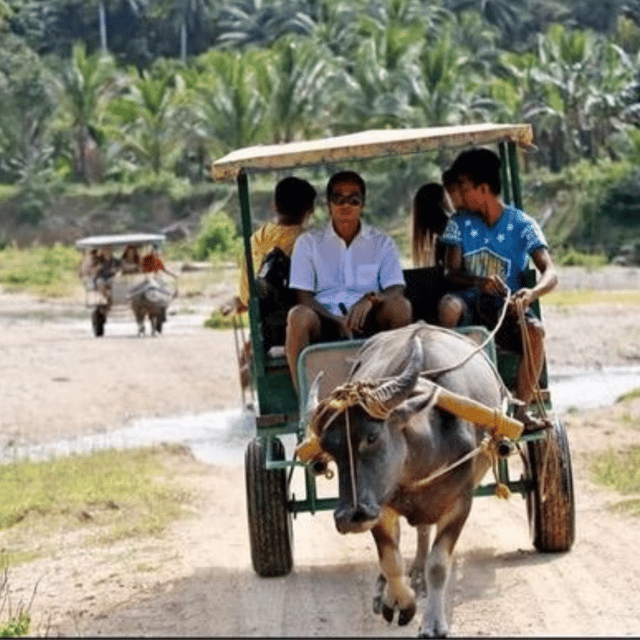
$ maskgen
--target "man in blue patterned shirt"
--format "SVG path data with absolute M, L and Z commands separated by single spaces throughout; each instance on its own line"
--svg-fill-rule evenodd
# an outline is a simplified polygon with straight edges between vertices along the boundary
M 450 170 L 454 177 L 464 208 L 452 216 L 441 238 L 441 242 L 447 246 L 445 261 L 445 273 L 449 281 L 461 289 L 446 295 L 440 300 L 438 310 L 439 323 L 450 328 L 465 324 L 481 324 L 493 329 L 497 323 L 507 295 L 509 295 L 508 311 L 503 324 L 496 334 L 496 345 L 523 354 L 523 342 L 516 312 L 516 300 L 522 301 L 527 333 L 531 347 L 531 363 L 521 356 L 517 372 L 515 396 L 524 403 L 518 410 L 518 417 L 526 422 L 531 420 L 527 410 L 544 363 L 544 327 L 530 307 L 533 301 L 553 289 L 557 283 L 557 272 L 548 250 L 546 239 L 538 224 L 528 215 L 512 205 L 505 205 L 501 198 L 500 160 L 497 154 L 487 148 L 473 148 L 461 153 L 454 162 Z M 531 259 L 540 273 L 534 287 L 525 287 L 525 275 Z

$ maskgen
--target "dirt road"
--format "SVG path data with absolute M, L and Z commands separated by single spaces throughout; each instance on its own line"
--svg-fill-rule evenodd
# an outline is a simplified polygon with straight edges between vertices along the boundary
M 40 580 L 32 608 L 34 634 L 107 636 L 416 636 L 419 616 L 407 627 L 389 626 L 370 610 L 377 560 L 370 535 L 341 536 L 335 530 L 330 512 L 299 516 L 294 522 L 294 572 L 285 578 L 259 579 L 251 569 L 246 524 L 243 468 L 236 466 L 210 466 L 185 458 L 182 467 L 186 481 L 202 490 L 194 518 L 176 523 L 162 538 L 133 540 L 107 548 L 87 546 L 75 533 L 56 531 L 57 547 L 53 555 L 11 570 L 11 602 L 29 601 L 36 580 Z M 640 442 L 640 401 L 619 408 L 566 415 L 574 466 L 577 506 L 577 538 L 571 553 L 556 555 L 535 553 L 529 542 L 524 501 L 515 495 L 510 501 L 478 498 L 457 547 L 448 594 L 448 608 L 454 636 L 559 635 L 596 636 L 640 634 L 640 520 L 608 509 L 620 496 L 596 487 L 588 479 L 589 451 Z M 135 326 L 118 325 L 104 340 L 93 339 L 83 320 L 46 318 L 31 307 L 28 313 L 5 314 L 0 324 L 0 350 L 3 360 L 0 431 L 3 446 L 12 441 L 39 441 L 112 429 L 138 417 L 224 409 L 237 407 L 239 397 L 232 335 L 202 329 L 192 312 L 169 320 L 162 338 L 134 339 Z M 613 323 L 619 317 L 620 328 L 613 328 L 616 344 L 596 345 L 588 356 L 588 335 L 579 346 L 585 312 L 546 311 L 551 362 L 563 362 L 578 357 L 615 364 L 633 359 L 615 345 L 633 335 L 637 307 L 630 305 L 613 312 L 590 310 L 589 322 Z M 405 526 L 403 544 L 407 559 L 413 550 L 413 532 Z M 569 351 L 562 353 L 562 335 L 573 336 Z

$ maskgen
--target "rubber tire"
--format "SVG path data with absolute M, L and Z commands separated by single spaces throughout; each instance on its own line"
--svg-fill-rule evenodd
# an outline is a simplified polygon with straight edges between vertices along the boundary
M 106 322 L 106 318 L 100 309 L 96 308 L 92 314 L 92 324 L 93 332 L 95 337 L 102 337 L 104 334 L 104 326 Z
M 265 457 L 267 444 L 271 443 L 271 460 L 284 460 L 285 456 L 284 446 L 278 438 L 267 439 L 257 436 L 248 444 L 245 455 L 245 471 L 248 519 L 252 564 L 255 571 L 260 577 L 275 577 L 289 574 L 293 565 L 292 542 L 292 518 L 288 508 L 286 469 L 265 470 Z
M 553 423 L 553 428 L 548 431 L 546 439 L 526 443 L 526 474 L 535 486 L 526 495 L 527 513 L 532 543 L 539 552 L 566 552 L 572 547 L 575 537 L 575 502 L 572 469 L 569 446 L 565 427 L 557 417 Z M 545 472 L 545 459 L 548 445 L 549 451 Z M 546 501 L 542 495 L 542 489 L 546 489 Z M 543 483 L 543 472 L 546 477 Z

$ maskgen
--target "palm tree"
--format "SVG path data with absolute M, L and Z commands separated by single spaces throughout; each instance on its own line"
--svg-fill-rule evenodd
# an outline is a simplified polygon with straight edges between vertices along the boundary
M 182 120 L 176 116 L 178 109 L 178 95 L 184 90 L 181 77 L 172 73 L 153 73 L 143 72 L 141 77 L 132 75 L 129 90 L 127 94 L 113 100 L 109 106 L 109 113 L 111 117 L 110 136 L 118 142 L 121 153 L 133 157 L 137 164 L 148 167 L 155 175 L 159 175 L 163 169 L 171 168 L 182 150 L 183 140 L 181 124 Z
M 102 54 L 108 54 L 108 49 L 107 15 L 107 8 L 110 0 L 97 0 L 97 7 L 101 48 Z M 127 0 L 127 2 L 134 15 L 140 14 L 145 5 L 147 0 Z
M 544 129 L 552 131 L 551 135 L 553 139 L 551 153 L 556 157 L 565 153 L 572 155 L 580 154 L 580 133 L 588 128 L 585 106 L 589 97 L 593 92 L 592 85 L 594 65 L 594 49 L 596 45 L 596 38 L 593 33 L 582 30 L 570 30 L 561 25 L 553 25 L 539 40 L 538 53 L 539 67 L 532 72 L 532 78 L 536 84 L 537 98 L 534 105 L 527 108 L 527 115 L 540 123 L 544 122 Z M 566 145 L 562 151 L 557 145 Z
M 265 64 L 264 55 L 254 50 L 243 53 L 236 51 L 219 51 L 211 50 L 196 59 L 193 64 L 200 74 L 189 95 L 193 116 L 192 128 L 203 140 L 208 140 L 215 156 L 240 147 L 245 146 L 267 139 L 264 135 L 267 107 L 258 89 L 257 75 L 266 72 L 260 68 Z
M 217 40 L 218 44 L 224 47 L 254 45 L 268 45 L 276 40 L 282 35 L 290 33 L 301 35 L 308 35 L 312 33 L 316 25 L 310 14 L 311 8 L 307 6 L 305 0 L 291 0 L 287 2 L 272 2 L 268 3 L 262 0 L 238 0 L 234 3 L 226 5 L 219 13 L 218 26 L 220 34 Z
M 481 13 L 488 22 L 498 28 L 505 42 L 514 42 L 520 37 L 523 23 L 527 21 L 531 15 L 528 10 L 528 0 L 447 0 L 444 5 L 453 12 L 460 12 L 465 10 L 474 9 Z
M 351 86 L 340 97 L 343 128 L 352 129 L 363 126 L 376 127 L 399 126 L 408 111 L 408 102 L 418 71 L 418 58 L 424 38 L 424 27 L 418 20 L 406 26 L 398 22 L 382 23 L 378 17 L 366 15 L 361 18 L 354 27 L 358 34 L 358 46 L 350 55 L 345 67 L 352 78 Z
M 223 4 L 222 0 L 155 0 L 153 11 L 162 21 L 168 21 L 174 25 L 179 34 L 180 48 L 180 59 L 186 63 L 189 50 L 189 36 L 194 32 L 212 20 L 214 15 Z
M 98 129 L 100 124 L 99 120 L 106 100 L 117 88 L 115 64 L 112 58 L 99 52 L 87 56 L 85 43 L 77 43 L 73 48 L 71 59 L 60 76 L 57 83 L 60 113 L 63 127 L 69 127 L 74 133 L 78 173 L 87 184 L 92 181 L 92 170 L 88 163 L 88 149 L 96 144 L 89 131 L 93 128 Z
M 3 107 L 0 113 L 0 180 L 10 182 L 24 181 L 36 172 L 44 169 L 53 152 L 50 136 L 49 119 L 55 107 L 55 98 L 50 90 L 50 78 L 40 58 L 22 39 L 7 31 L 0 32 L 0 103 Z
M 300 134 L 306 136 L 322 134 L 330 124 L 330 96 L 344 84 L 336 81 L 338 76 L 343 77 L 334 64 L 334 58 L 320 42 L 295 36 L 282 36 L 265 56 L 264 63 L 255 67 L 258 86 L 264 104 L 267 105 L 268 135 L 271 142 L 288 142 L 294 140 Z

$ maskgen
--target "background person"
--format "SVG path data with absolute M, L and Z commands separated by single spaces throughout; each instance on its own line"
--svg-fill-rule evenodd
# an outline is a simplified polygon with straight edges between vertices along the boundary
M 422 185 L 415 194 L 413 202 L 412 221 L 412 254 L 414 267 L 429 267 L 439 265 L 444 265 L 446 246 L 440 242 L 440 237 L 448 222 L 451 211 L 447 195 L 443 186 L 435 182 Z
M 141 265 L 143 273 L 157 274 L 162 271 L 173 277 L 175 279 L 177 279 L 177 275 L 172 272 L 165 267 L 164 263 L 158 254 L 158 249 L 154 246 L 147 255 L 142 257 L 141 261 Z
M 103 247 L 96 253 L 97 261 L 97 268 L 95 272 L 95 288 L 105 297 L 107 309 L 111 306 L 113 301 L 112 292 L 112 287 L 113 279 L 120 266 L 120 261 L 113 257 L 112 249 L 109 247 Z
M 292 255 L 290 287 L 297 290 L 298 303 L 288 312 L 285 351 L 294 383 L 297 387 L 297 359 L 303 348 L 312 342 L 370 335 L 377 331 L 400 327 L 410 323 L 412 318 L 411 302 L 404 296 L 404 280 L 397 249 L 392 239 L 386 234 L 362 222 L 366 191 L 365 183 L 358 173 L 345 171 L 333 175 L 326 186 L 330 221 L 325 227 L 311 230 L 301 235 L 296 241 Z
M 122 273 L 127 274 L 140 272 L 141 268 L 140 263 L 140 258 L 137 247 L 134 245 L 128 245 L 123 252 L 120 262 L 120 269 Z
M 461 153 L 452 164 L 451 173 L 457 183 L 464 211 L 459 211 L 452 216 L 441 239 L 448 246 L 445 261 L 445 275 L 453 284 L 467 288 L 444 295 L 439 304 L 438 313 L 440 325 L 451 328 L 463 324 L 483 324 L 491 329 L 495 326 L 504 304 L 506 294 L 510 291 L 509 311 L 501 328 L 496 335 L 496 345 L 516 351 L 523 356 L 523 343 L 516 313 L 516 302 L 520 302 L 525 311 L 525 328 L 531 347 L 531 362 L 522 356 L 517 370 L 515 396 L 525 404 L 518 409 L 517 417 L 532 425 L 534 421 L 525 410 L 532 398 L 544 364 L 543 325 L 530 307 L 533 301 L 553 289 L 558 281 L 556 269 L 549 253 L 545 237 L 535 220 L 512 205 L 505 205 L 500 196 L 500 159 L 493 151 L 483 148 L 474 148 Z M 525 287 L 525 276 L 531 257 L 540 274 L 534 287 Z

